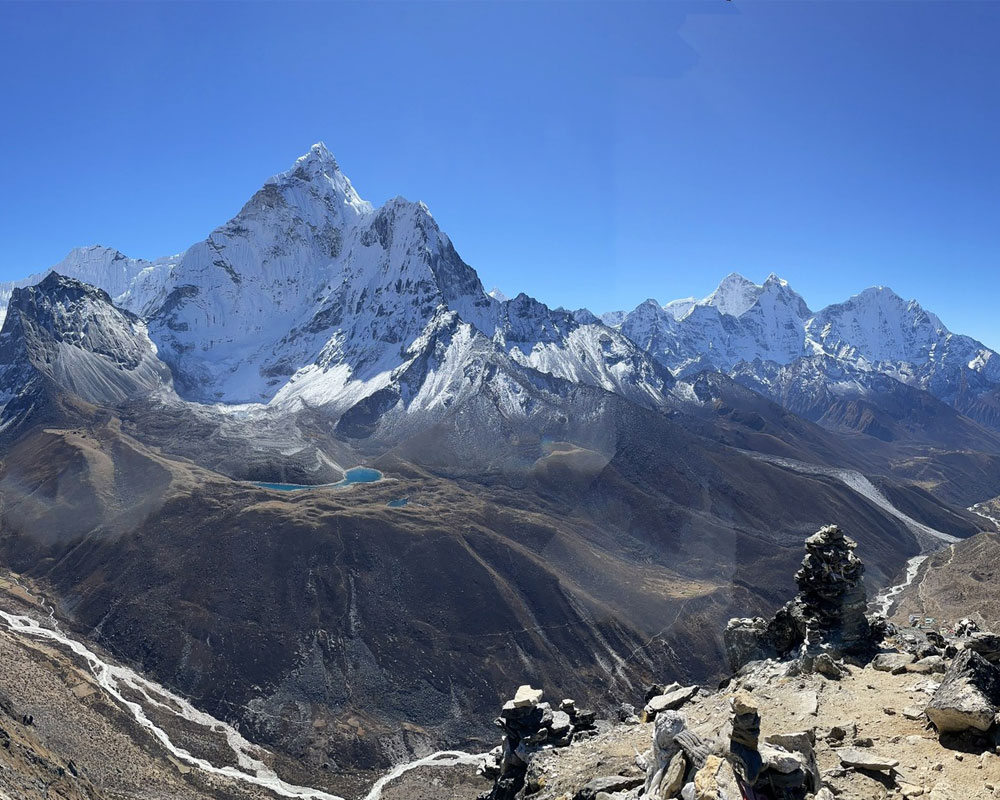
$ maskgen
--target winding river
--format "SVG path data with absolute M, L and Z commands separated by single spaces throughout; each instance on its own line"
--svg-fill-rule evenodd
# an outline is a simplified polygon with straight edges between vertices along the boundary
M 12 633 L 57 643 L 85 661 L 101 690 L 155 738 L 169 754 L 193 768 L 239 782 L 259 786 L 280 797 L 303 798 L 314 800 L 345 800 L 341 797 L 319 789 L 287 783 L 260 759 L 266 751 L 247 740 L 230 725 L 194 707 L 189 701 L 127 667 L 107 662 L 84 644 L 62 632 L 52 617 L 47 620 L 52 625 L 43 625 L 32 617 L 0 610 L 0 620 Z M 145 704 L 159 712 L 169 714 L 223 736 L 238 766 L 217 766 L 206 759 L 196 756 L 173 740 L 170 735 L 151 720 Z M 373 785 L 364 800 L 380 800 L 384 788 L 407 771 L 422 767 L 449 766 L 480 763 L 482 756 L 459 751 L 441 751 L 405 764 L 398 765 Z M 141 703 L 125 698 L 125 692 L 140 698 Z

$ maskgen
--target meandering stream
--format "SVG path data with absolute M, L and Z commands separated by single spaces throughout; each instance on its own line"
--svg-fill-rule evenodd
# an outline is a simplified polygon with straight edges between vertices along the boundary
M 895 600 L 914 580 L 922 563 L 929 557 L 926 555 L 918 555 L 908 560 L 903 583 L 887 587 L 880 591 L 868 606 L 873 610 L 884 615 L 888 614 Z
M 107 662 L 85 645 L 62 632 L 52 617 L 48 620 L 50 627 L 27 615 L 15 614 L 0 610 L 0 619 L 10 632 L 57 643 L 84 660 L 102 691 L 128 712 L 137 723 L 146 730 L 175 758 L 196 769 L 236 781 L 261 787 L 280 797 L 303 798 L 314 800 L 345 800 L 338 796 L 319 789 L 287 783 L 261 760 L 264 750 L 248 741 L 230 725 L 194 707 L 189 701 L 127 667 Z M 223 736 L 237 762 L 237 766 L 217 766 L 206 759 L 196 756 L 173 740 L 169 734 L 150 719 L 144 704 L 160 713 L 170 714 Z M 478 763 L 482 756 L 458 751 L 443 751 L 400 765 L 375 782 L 364 800 L 380 800 L 383 788 L 407 771 L 426 766 L 447 766 Z M 130 701 L 124 695 L 125 691 L 141 698 L 141 702 Z

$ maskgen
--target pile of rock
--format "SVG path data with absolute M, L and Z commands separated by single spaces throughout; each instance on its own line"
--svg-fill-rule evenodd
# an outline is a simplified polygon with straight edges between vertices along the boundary
M 836 657 L 870 657 L 876 645 L 866 614 L 867 598 L 863 582 L 864 564 L 855 554 L 856 543 L 844 535 L 838 526 L 832 525 L 825 527 L 805 541 L 807 553 L 795 577 L 799 590 L 798 600 L 806 626 L 805 647 L 811 653 L 827 652 Z
M 578 709 L 573 699 L 563 699 L 558 709 L 553 709 L 549 703 L 541 702 L 543 691 L 527 685 L 521 685 L 513 698 L 505 703 L 495 723 L 503 732 L 501 744 L 490 753 L 482 768 L 483 775 L 495 781 L 491 791 L 481 796 L 481 800 L 511 800 L 524 788 L 530 755 L 542 749 L 568 746 L 573 740 L 591 735 L 596 731 L 595 712 Z
M 864 563 L 853 553 L 857 544 L 833 524 L 823 528 L 805 541 L 806 555 L 795 577 L 799 590 L 797 597 L 782 607 L 769 621 L 760 617 L 731 619 L 725 631 L 725 644 L 731 668 L 736 672 L 749 662 L 773 658 L 784 658 L 797 651 L 801 652 L 803 668 L 810 670 L 814 668 L 837 677 L 836 660 L 847 660 L 854 663 L 866 663 L 873 653 L 881 632 L 866 615 L 867 599 L 863 583 Z
M 812 735 L 808 732 L 773 735 L 760 742 L 760 717 L 757 705 L 747 693 L 739 693 L 731 699 L 731 731 L 727 740 L 722 737 L 712 742 L 705 742 L 688 728 L 684 715 L 677 711 L 667 711 L 657 716 L 654 728 L 653 748 L 646 754 L 647 776 L 642 799 L 667 800 L 671 798 L 695 798 L 707 800 L 738 800 L 749 797 L 764 797 L 785 800 L 803 800 L 821 788 Z

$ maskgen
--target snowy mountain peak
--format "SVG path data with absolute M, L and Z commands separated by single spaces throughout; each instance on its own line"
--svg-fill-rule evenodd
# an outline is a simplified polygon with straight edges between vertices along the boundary
M 738 273 L 733 272 L 726 276 L 712 293 L 701 302 L 714 307 L 721 313 L 739 317 L 749 309 L 756 301 L 762 288 Z
M 322 141 L 311 146 L 310 150 L 295 161 L 292 170 L 298 170 L 305 174 L 316 175 L 324 174 L 329 175 L 340 173 L 340 167 L 333 154 Z
M 32 399 L 21 392 L 32 382 L 32 376 L 40 375 L 88 401 L 99 404 L 119 402 L 129 397 L 148 396 L 156 391 L 171 394 L 169 369 L 158 359 L 144 323 L 133 314 L 115 307 L 106 292 L 73 278 L 51 272 L 35 286 L 13 289 L 9 312 L 0 333 L 0 397 L 3 401 L 1 415 L 5 422 L 25 412 Z
M 698 301 L 696 297 L 688 297 L 671 301 L 663 306 L 663 310 L 676 319 L 680 319 L 690 312 L 691 310 Z
M 339 171 L 339 167 L 333 154 L 328 148 L 324 142 L 320 141 L 312 145 L 308 153 L 297 159 L 297 163 L 300 163 L 313 160 L 329 166 L 333 171 Z
M 950 332 L 938 317 L 925 309 L 915 300 L 906 300 L 890 288 L 885 286 L 875 286 L 867 289 L 849 299 L 846 303 L 829 307 L 836 310 L 842 306 L 861 310 L 866 309 L 870 313 L 878 313 L 894 321 L 899 321 L 910 327 L 921 327 L 932 329 L 936 335 L 946 335 Z
M 505 302 L 509 300 L 509 297 L 497 287 L 493 287 L 488 293 L 488 295 L 499 302 Z
M 362 199 L 348 178 L 341 171 L 336 160 L 324 143 L 320 142 L 311 147 L 309 152 L 298 158 L 291 168 L 270 178 L 250 202 L 247 207 L 256 200 L 273 200 L 270 187 L 274 186 L 304 190 L 309 199 L 324 201 L 331 211 L 339 207 L 343 209 L 345 218 L 362 216 L 374 212 L 372 204 Z

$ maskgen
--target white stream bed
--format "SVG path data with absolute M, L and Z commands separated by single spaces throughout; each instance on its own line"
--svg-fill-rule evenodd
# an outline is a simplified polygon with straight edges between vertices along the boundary
M 265 753 L 262 748 L 249 742 L 233 727 L 196 708 L 185 699 L 127 667 L 107 662 L 82 643 L 64 634 L 52 618 L 50 627 L 29 616 L 9 613 L 0 609 L 0 619 L 11 632 L 25 636 L 49 640 L 63 646 L 85 661 L 102 691 L 128 712 L 139 725 L 146 730 L 175 758 L 196 769 L 236 781 L 261 787 L 280 797 L 307 798 L 314 800 L 345 800 L 340 797 L 318 789 L 291 784 L 284 781 L 260 759 Z M 175 716 L 221 735 L 234 755 L 237 765 L 217 766 L 180 746 L 147 715 L 147 707 Z M 456 751 L 442 751 L 396 767 L 376 782 L 364 800 L 380 800 L 383 788 L 409 770 L 427 766 L 448 766 L 479 763 L 483 756 Z M 125 698 L 124 691 L 141 698 L 141 703 Z
M 744 450 L 743 453 L 756 459 L 792 470 L 804 474 L 831 477 L 840 481 L 853 491 L 871 502 L 882 510 L 906 524 L 913 532 L 927 535 L 950 544 L 959 542 L 960 538 L 937 530 L 915 520 L 894 506 L 888 498 L 866 477 L 858 471 L 824 466 L 787 458 L 768 455 Z
M 995 527 L 997 531 L 1000 531 L 1000 520 L 983 509 L 986 504 L 984 503 L 978 503 L 969 507 L 967 510 L 991 522 Z
M 918 555 L 908 560 L 904 579 L 902 583 L 887 587 L 879 592 L 870 604 L 870 609 L 887 616 L 897 596 L 901 594 L 912 582 L 915 578 L 921 565 L 928 557 L 927 555 Z
M 824 466 L 782 457 L 773 456 L 744 450 L 743 453 L 757 459 L 804 474 L 832 477 L 839 480 L 855 492 L 905 524 L 915 533 L 923 533 L 953 546 L 960 538 L 937 530 L 915 520 L 894 506 L 888 498 L 866 477 L 858 471 Z M 870 609 L 887 615 L 896 599 L 914 580 L 922 563 L 929 557 L 923 553 L 908 560 L 903 582 L 883 589 L 875 597 L 870 604 Z M 991 522 L 1000 531 L 1000 520 L 981 509 L 981 503 L 966 509 Z

